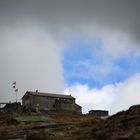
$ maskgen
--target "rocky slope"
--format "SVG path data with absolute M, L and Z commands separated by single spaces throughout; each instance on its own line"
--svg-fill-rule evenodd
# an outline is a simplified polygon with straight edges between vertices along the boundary
M 12 116 L 8 114 L 0 113 L 0 139 L 5 139 L 17 137 L 17 136 L 29 140 L 60 140 L 58 139 L 65 140 L 140 140 L 140 105 L 136 105 L 129 108 L 128 110 L 120 112 L 112 116 L 105 120 L 103 120 L 99 118 L 87 115 L 81 115 L 70 112 L 50 112 L 38 114 L 19 114 L 15 116 L 12 115 Z

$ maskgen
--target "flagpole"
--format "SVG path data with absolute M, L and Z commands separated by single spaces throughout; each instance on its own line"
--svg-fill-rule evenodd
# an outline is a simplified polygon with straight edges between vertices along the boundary
M 71 96 L 72 91 L 73 90 L 69 88 L 69 93 Z
M 17 95 L 18 89 L 16 87 L 15 91 L 16 97 L 16 104 L 18 100 L 17 98 Z
M 15 92 L 16 98 L 16 104 L 17 102 L 17 95 L 18 89 L 16 87 L 16 82 L 13 82 L 13 87 Z
M 16 104 L 17 102 L 17 92 L 15 90 L 16 96 Z

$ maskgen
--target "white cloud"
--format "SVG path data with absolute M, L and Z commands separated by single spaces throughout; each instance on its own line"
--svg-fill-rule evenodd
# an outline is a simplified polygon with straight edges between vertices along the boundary
M 101 88 L 102 89 L 92 88 L 92 89 L 87 86 L 89 85 L 86 85 L 76 84 L 70 87 L 72 90 L 72 95 L 77 98 L 77 103 L 79 103 L 83 108 L 83 112 L 85 113 L 92 109 L 108 109 L 110 112 L 110 114 L 113 114 L 119 111 L 127 109 L 132 105 L 136 104 L 140 104 L 140 75 L 139 73 L 134 75 L 125 81 L 114 85 L 107 85 Z
M 91 79 L 98 82 L 102 83 L 103 80 L 107 80 L 109 76 L 114 75 L 125 75 L 129 74 L 130 70 L 124 71 L 125 70 L 120 68 L 122 67 L 116 64 L 117 60 L 122 60 L 123 63 L 124 58 L 128 58 L 130 59 L 130 55 L 136 56 L 140 56 L 140 50 L 138 47 L 139 45 L 134 41 L 132 37 L 129 33 L 119 29 L 113 28 L 111 28 L 107 26 L 106 25 L 101 27 L 101 24 L 89 24 L 88 27 L 86 25 L 82 25 L 80 24 L 78 30 L 79 28 L 79 32 L 75 29 L 71 35 L 70 37 L 69 35 L 69 40 L 75 40 L 75 38 L 82 39 L 90 43 L 84 48 L 86 51 L 86 47 L 90 47 L 91 49 L 92 58 L 91 59 L 87 59 L 85 54 L 85 59 L 80 60 L 80 59 L 77 60 L 71 63 L 71 60 L 73 60 L 73 56 L 71 54 L 71 59 L 69 56 L 69 60 L 65 60 L 63 61 L 69 62 L 70 65 L 73 70 L 69 72 L 70 71 L 66 71 L 66 76 L 69 77 L 75 77 L 87 79 Z M 74 51 L 76 46 L 70 46 L 68 43 L 69 48 L 66 47 L 66 52 L 76 55 L 80 55 L 80 51 L 76 54 Z M 94 41 L 99 41 L 99 43 L 95 44 Z M 96 63 L 96 60 L 100 61 Z M 132 67 L 131 70 L 132 68 L 135 73 L 135 71 Z M 136 58 L 131 58 L 131 59 L 135 59 Z M 94 61 L 95 58 L 95 63 Z
M 32 27 L 34 26 L 28 24 L 28 25 L 20 27 L 16 26 L 10 27 L 5 27 L 1 28 L 0 43 L 1 41 L 0 51 L 1 55 L 0 56 L 0 64 L 1 68 L 0 77 L 0 101 L 15 101 L 15 97 L 14 92 L 12 87 L 12 83 L 13 81 L 17 81 L 17 86 L 19 89 L 18 95 L 18 99 L 20 99 L 27 90 L 34 90 L 38 89 L 39 91 L 48 92 L 54 92 L 58 93 L 62 91 L 64 83 L 63 82 L 62 68 L 61 61 L 61 49 L 59 43 L 54 40 L 51 36 L 40 27 L 36 26 Z

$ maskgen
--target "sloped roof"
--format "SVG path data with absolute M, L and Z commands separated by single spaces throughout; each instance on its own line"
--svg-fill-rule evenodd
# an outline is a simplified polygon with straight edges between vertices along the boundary
M 27 91 L 23 97 L 22 96 L 22 100 L 26 94 L 29 94 L 35 96 L 39 96 L 50 97 L 63 98 L 72 99 L 76 99 L 70 95 L 56 94 L 50 93 L 36 92 L 31 91 Z

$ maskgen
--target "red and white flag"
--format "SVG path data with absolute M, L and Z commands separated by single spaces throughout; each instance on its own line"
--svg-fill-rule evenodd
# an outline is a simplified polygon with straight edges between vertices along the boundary
M 13 88 L 16 88 L 16 81 L 15 81 L 11 84 L 13 84 Z
M 14 86 L 16 83 L 16 81 L 14 81 L 13 84 Z

